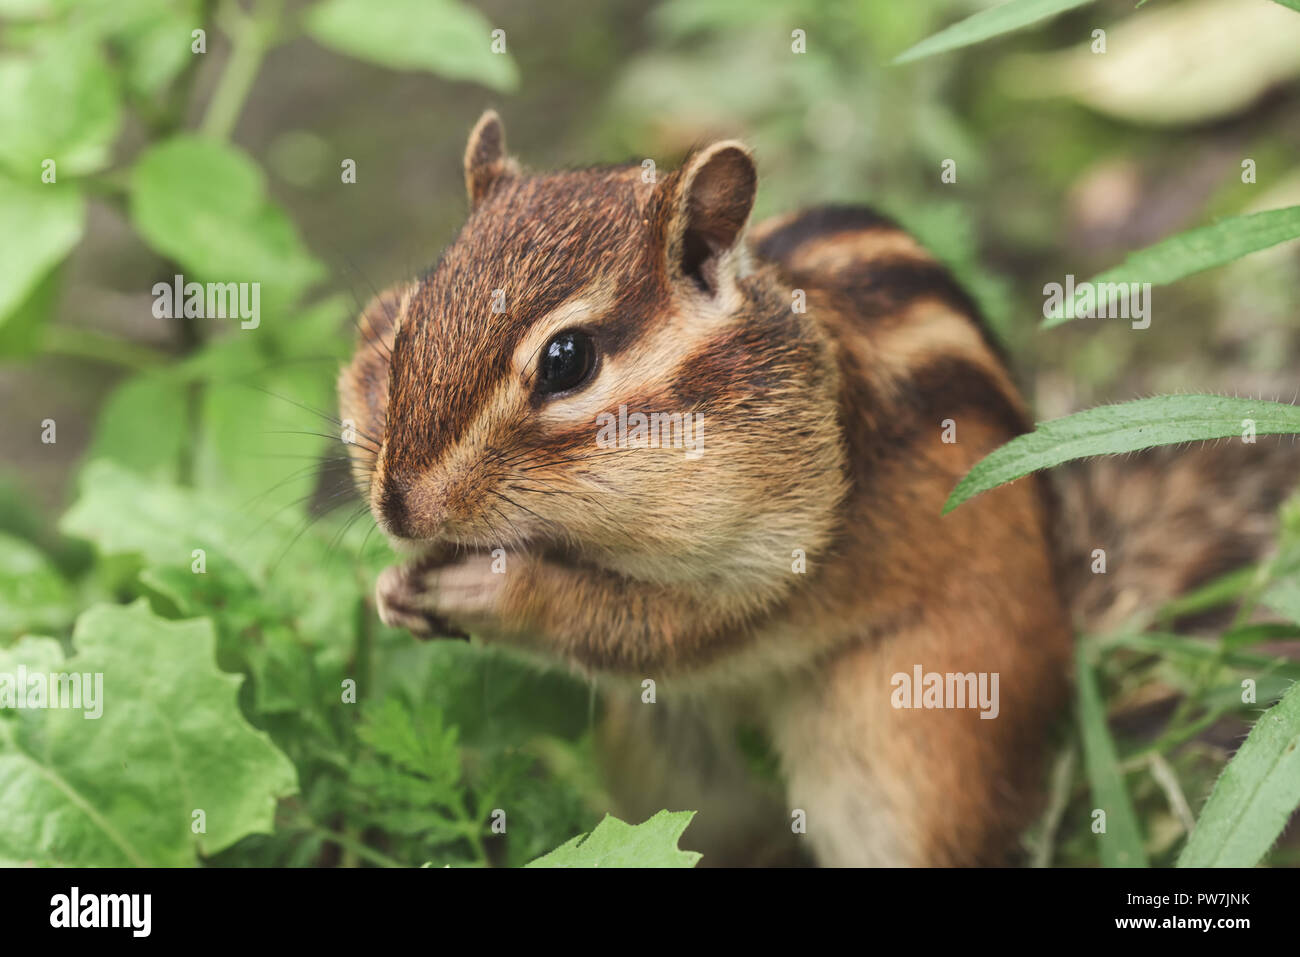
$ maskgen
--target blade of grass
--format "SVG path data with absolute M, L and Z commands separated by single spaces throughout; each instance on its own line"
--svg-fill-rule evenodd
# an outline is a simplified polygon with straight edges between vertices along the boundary
M 1135 812 L 1120 770 L 1115 745 L 1108 728 L 1104 706 L 1086 648 L 1080 644 L 1075 652 L 1078 684 L 1077 715 L 1083 747 L 1086 770 L 1094 803 L 1105 812 L 1106 830 L 1100 836 L 1099 852 L 1104 867 L 1144 867 L 1148 864 Z
M 1198 641 L 1174 634 L 1144 633 L 1117 636 L 1107 643 L 1109 647 L 1124 647 L 1134 650 L 1167 655 L 1173 654 L 1203 662 L 1215 661 L 1230 668 L 1248 671 L 1282 675 L 1292 680 L 1300 680 L 1300 662 L 1278 657 L 1271 657 L 1234 650 L 1222 650 L 1215 644 Z
M 1300 641 L 1300 626 L 1284 623 L 1259 623 L 1233 628 L 1224 633 L 1221 640 L 1226 648 L 1235 649 L 1247 647 L 1251 645 L 1269 641 Z
M 1243 435 L 1245 420 L 1250 420 L 1256 435 L 1300 432 L 1300 408 L 1282 403 L 1222 396 L 1193 394 L 1158 396 L 1094 408 L 1039 424 L 1034 431 L 1017 437 L 986 456 L 957 484 L 943 508 L 944 515 L 975 495 L 1044 468 L 1097 455 L 1130 452 L 1155 446 Z
M 1253 566 L 1247 566 L 1227 573 L 1186 594 L 1181 595 L 1165 604 L 1156 616 L 1163 622 L 1168 622 L 1182 616 L 1203 612 L 1232 603 L 1242 596 L 1254 578 L 1256 571 Z
M 923 40 L 896 57 L 892 63 L 900 64 L 973 44 L 1006 33 L 1011 32 L 1092 2 L 1092 0 L 1012 0 L 996 7 L 981 11 Z

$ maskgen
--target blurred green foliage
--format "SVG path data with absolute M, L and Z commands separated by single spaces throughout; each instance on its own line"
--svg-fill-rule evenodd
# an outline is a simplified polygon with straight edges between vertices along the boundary
M 550 862 L 574 864 L 633 848 L 644 862 L 694 863 L 675 848 L 688 819 L 670 814 L 634 827 L 599 817 L 606 803 L 590 762 L 593 693 L 581 683 L 472 646 L 419 643 L 378 623 L 368 595 L 387 550 L 349 486 L 334 409 L 334 374 L 351 349 L 350 317 L 378 285 L 424 268 L 463 218 L 459 154 L 470 122 L 489 101 L 503 109 L 515 151 L 538 165 L 652 158 L 665 167 L 709 135 L 741 135 L 755 145 L 761 169 L 759 217 L 816 202 L 869 202 L 897 216 L 952 267 L 1036 380 L 1040 408 L 1056 412 L 1142 389 L 1277 388 L 1295 355 L 1294 308 L 1300 269 L 1293 243 L 1167 288 L 1154 335 L 1084 324 L 1041 334 L 1042 283 L 1093 274 L 1192 224 L 1300 202 L 1300 104 L 1278 4 L 1196 0 L 1152 10 L 1104 0 L 1011 35 L 896 66 L 898 54 L 989 4 L 727 0 L 517 5 L 405 0 L 0 0 L 0 380 L 16 398 L 0 491 L 0 659 L 18 662 L 92 661 L 159 718 L 118 728 L 53 713 L 0 714 L 0 778 L 24 810 L 0 812 L 0 860 L 37 863 L 522 864 L 571 839 Z M 1198 658 L 1190 641 L 1132 634 L 1086 644 L 1099 694 L 1082 703 L 1089 771 L 1129 794 L 1141 856 L 1172 864 L 1188 830 L 1177 798 L 1207 793 L 1228 752 L 1199 733 L 1221 721 L 1241 730 L 1240 675 L 1258 676 L 1260 707 L 1284 691 L 1282 659 L 1245 646 L 1294 634 L 1236 630 Z M 180 272 L 187 280 L 261 282 L 261 325 L 155 318 L 148 293 Z M 1073 772 L 1073 735 L 1056 779 L 1052 813 L 1029 839 L 1039 863 L 1102 861 L 1090 824 L 1089 781 Z M 1091 53 L 1100 26 L 1130 51 L 1177 33 L 1191 64 Z M 1174 688 L 1186 705 L 1160 730 L 1124 721 L 1151 687 Z M 92 810 L 43 824 L 49 772 L 79 784 Z M 1272 40 L 1253 57 L 1219 39 L 1226 23 Z M 1222 96 L 1180 95 L 1198 70 L 1224 78 Z M 1290 566 L 1273 566 L 1267 579 L 1284 614 Z M 36 440 L 47 414 L 58 422 L 59 445 Z M 340 180 L 342 158 L 357 160 L 357 184 Z M 192 830 L 193 809 L 208 810 L 207 834 Z M 1245 157 L 1258 163 L 1258 182 L 1241 181 Z M 1238 600 L 1243 591 L 1226 587 L 1205 602 Z M 505 835 L 492 830 L 496 810 L 508 809 Z M 164 739 L 171 727 L 184 731 L 180 752 Z M 62 514 L 34 517 L 32 500 Z M 1132 95 L 1106 98 L 1112 81 Z

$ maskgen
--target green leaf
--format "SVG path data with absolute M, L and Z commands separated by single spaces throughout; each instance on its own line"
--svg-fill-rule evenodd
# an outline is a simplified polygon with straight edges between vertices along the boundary
M 45 556 L 27 541 L 0 532 L 0 638 L 30 630 L 43 632 L 62 629 L 72 618 L 70 592 L 64 580 Z
M 27 639 L 0 655 L 0 672 L 13 672 L 20 663 L 33 672 L 102 675 L 102 690 L 94 709 L 7 710 L 0 719 L 0 789 L 6 810 L 0 817 L 0 859 L 69 866 L 187 866 L 251 834 L 271 832 L 277 799 L 297 790 L 295 771 L 289 760 L 243 718 L 235 702 L 241 678 L 218 671 L 213 660 L 215 640 L 212 625 L 205 619 L 173 623 L 154 616 L 143 601 L 130 606 L 98 606 L 80 616 L 73 636 L 75 656 L 63 662 L 55 642 Z M 204 811 L 206 833 L 193 833 L 194 811 Z
M 1290 9 L 1300 12 L 1300 0 L 1273 0 L 1276 2 Z
M 1091 2 L 1093 0 L 1011 0 L 996 7 L 981 11 L 923 40 L 895 58 L 893 62 L 899 64 L 974 44 L 1005 33 L 1011 32 Z
M 444 727 L 440 709 L 426 704 L 417 715 L 399 698 L 386 698 L 376 707 L 367 709 L 364 722 L 359 732 L 360 738 L 383 756 L 409 771 L 443 781 L 448 788 L 453 788 L 460 775 L 460 756 L 457 744 L 457 729 Z
M 196 55 L 192 51 L 192 31 L 203 25 L 203 15 L 197 0 L 118 0 L 105 6 L 104 13 L 114 15 L 112 21 L 104 24 L 110 43 L 122 54 L 124 80 L 131 90 L 144 95 L 156 94 L 175 78 Z
M 0 57 L 0 164 L 18 179 L 40 185 L 43 160 L 54 159 L 58 181 L 105 166 L 122 120 L 115 79 L 94 43 L 83 35 L 69 32 L 50 36 L 29 54 Z
M 450 723 L 459 728 L 462 741 L 481 747 L 517 747 L 539 733 L 573 740 L 590 728 L 592 702 L 590 688 L 559 669 L 546 670 L 503 649 L 453 642 L 424 642 L 410 648 L 414 659 L 406 670 L 404 691 L 440 706 Z
M 175 480 L 180 466 L 182 449 L 187 446 L 189 427 L 186 418 L 186 385 L 176 377 L 164 373 L 137 376 L 127 380 L 113 392 L 101 410 L 88 459 L 110 459 L 143 475 Z M 140 427 L 143 422 L 149 422 L 149 428 Z
M 217 617 L 223 629 L 252 616 L 273 624 L 293 620 L 304 639 L 329 647 L 336 658 L 351 654 L 355 633 L 355 616 L 361 592 L 353 557 L 333 548 L 334 531 L 317 525 L 309 535 L 298 517 L 227 500 L 215 490 L 195 491 L 148 479 L 115 463 L 103 460 L 91 462 L 81 473 L 79 498 L 59 523 L 67 535 L 92 541 L 103 555 L 140 555 L 150 567 L 144 573 L 147 583 L 189 612 L 203 611 Z M 263 600 L 256 606 L 227 607 L 225 602 L 244 595 L 255 586 Z M 191 572 L 196 548 L 204 551 L 205 572 Z M 159 571 L 163 567 L 183 570 L 179 575 Z M 204 579 L 186 587 L 185 578 Z
M 1129 452 L 1155 446 L 1239 436 L 1247 429 L 1244 420 L 1252 420 L 1256 435 L 1300 433 L 1300 408 L 1281 403 L 1223 396 L 1194 394 L 1157 396 L 1119 404 L 1101 406 L 1039 424 L 1034 431 L 1011 440 L 978 462 L 954 489 L 942 510 L 946 514 L 973 496 L 1044 468 L 1091 456 Z
M 1300 238 L 1300 205 L 1246 215 L 1227 218 L 1212 225 L 1195 229 L 1173 236 L 1145 249 L 1130 254 L 1122 265 L 1106 271 L 1087 281 L 1098 292 L 1096 305 L 1099 310 L 1104 306 L 1102 287 L 1118 283 L 1165 285 L 1192 274 L 1225 264 L 1253 253 L 1289 240 Z M 1059 307 L 1052 316 L 1044 319 L 1042 328 L 1058 326 L 1074 318 L 1074 310 Z
M 1261 603 L 1293 622 L 1300 624 L 1300 580 L 1292 578 L 1272 584 L 1261 597 Z
M 36 174 L 30 183 L 20 184 L 0 175 L 0 223 L 6 224 L 0 235 L 0 324 L 24 303 L 42 280 L 79 242 L 85 227 L 85 204 L 80 194 L 72 186 L 40 183 Z
M 310 9 L 305 19 L 306 32 L 320 43 L 339 52 L 395 69 L 425 70 L 449 79 L 473 81 L 498 91 L 510 91 L 518 86 L 518 70 L 508 54 L 491 52 L 493 26 L 478 12 L 454 0 L 390 0 L 382 5 L 363 0 L 325 0 Z
M 476 807 L 509 809 L 509 826 L 506 842 L 506 865 L 521 868 L 565 841 L 570 835 L 591 830 L 595 820 L 583 797 L 594 795 L 600 786 L 584 776 L 589 773 L 595 774 L 592 755 L 577 745 L 549 741 L 534 750 L 542 753 L 544 765 L 529 751 L 496 751 L 481 766 L 481 780 L 475 781 Z
M 204 24 L 199 0 L 4 0 L 0 5 L 0 18 L 38 20 L 23 35 L 38 41 L 50 37 L 66 42 L 72 40 L 110 51 L 125 84 L 132 92 L 144 96 L 156 94 L 196 56 L 191 52 L 192 30 Z
M 548 854 L 529 863 L 526 867 L 694 867 L 702 855 L 697 852 L 681 850 L 677 842 L 694 816 L 694 811 L 673 812 L 661 810 L 641 825 L 631 825 L 607 814 L 589 835 L 579 835 Z
M 1300 800 L 1300 684 L 1292 686 L 1282 700 L 1259 719 L 1245 742 L 1221 774 L 1176 865 L 1180 867 L 1252 867 L 1259 863 L 1279 836 Z
M 320 373 L 331 367 L 317 363 L 283 364 L 281 368 L 258 374 L 253 381 L 212 381 L 204 388 L 201 401 L 202 430 L 196 441 L 196 486 L 235 495 L 241 501 L 253 500 L 270 512 L 280 505 L 309 497 L 318 479 L 311 455 L 342 457 L 347 451 L 340 441 L 331 444 L 321 435 L 341 435 L 341 427 L 309 410 L 328 410 L 336 401 L 332 382 Z
M 0 356 L 7 359 L 26 358 L 38 354 L 46 346 L 48 325 L 54 313 L 56 304 L 63 285 L 63 276 L 67 266 L 60 265 L 49 271 L 40 279 L 22 301 L 5 313 L 0 313 Z M 0 278 L 0 286 L 5 279 Z
M 134 225 L 153 249 L 179 262 L 190 274 L 185 281 L 258 282 L 263 288 L 261 298 L 264 308 L 275 291 L 277 300 L 290 300 L 324 275 L 324 267 L 307 251 L 287 215 L 266 200 L 264 177 L 256 164 L 243 153 L 226 144 L 185 134 L 149 148 L 133 168 L 131 183 L 131 214 Z M 236 319 L 216 320 L 179 319 L 174 321 L 224 321 L 237 326 Z
M 201 498 L 177 487 L 149 482 L 110 461 L 91 462 L 81 475 L 81 495 L 59 524 L 64 533 L 95 542 L 103 554 L 139 554 L 152 564 L 190 565 L 194 548 L 206 551 L 208 564 L 223 560 L 241 571 L 252 582 L 263 582 L 268 564 L 275 550 L 275 530 L 259 530 L 257 522 L 205 496 Z
M 388 697 L 377 706 L 367 708 L 358 736 L 379 755 L 391 762 L 390 766 L 357 767 L 364 784 L 390 799 L 389 804 L 409 803 L 416 810 L 437 807 L 456 807 L 460 799 L 461 758 L 456 727 L 446 727 L 439 709 L 426 703 L 416 711 L 400 699 Z
M 1085 646 L 1081 643 L 1077 646 L 1076 659 L 1078 690 L 1077 713 L 1087 773 L 1095 806 L 1106 813 L 1106 831 L 1098 835 L 1101 860 L 1105 867 L 1146 867 L 1147 861 L 1137 820 L 1118 762 L 1115 746 L 1107 726 L 1106 711 Z

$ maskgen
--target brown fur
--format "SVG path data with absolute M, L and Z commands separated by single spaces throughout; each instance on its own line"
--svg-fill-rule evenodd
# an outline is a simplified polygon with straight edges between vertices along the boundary
M 1162 447 L 1122 457 L 1071 463 L 1055 471 L 1052 478 L 1061 500 L 1058 554 L 1060 574 L 1078 629 L 1099 633 L 1143 624 L 1150 613 L 1173 598 L 1262 557 L 1276 542 L 1278 509 L 1300 478 L 1300 448 L 1292 436 L 1260 436 L 1254 445 L 1231 440 L 1188 448 Z M 1093 573 L 1095 549 L 1105 551 L 1106 574 Z M 1185 626 L 1216 623 L 1188 621 Z
M 649 813 L 663 806 L 703 808 L 690 839 L 714 863 L 813 860 L 825 864 L 968 864 L 1008 862 L 1035 803 L 1046 736 L 1067 695 L 1070 624 L 1054 570 L 1048 486 L 1035 476 L 989 492 L 944 518 L 940 508 L 956 482 L 981 457 L 1032 425 L 999 351 L 966 293 L 915 241 L 869 209 L 829 207 L 786 216 L 741 235 L 757 185 L 750 155 L 740 143 L 714 143 L 653 184 L 633 165 L 527 176 L 506 156 L 499 118 L 485 114 L 466 149 L 468 223 L 429 275 L 374 302 L 363 317 L 363 345 L 340 381 L 341 410 L 365 438 L 353 448 L 359 484 L 393 543 L 416 557 L 382 575 L 376 592 L 384 620 L 427 634 L 458 630 L 566 662 L 604 684 L 609 709 L 602 740 L 625 813 Z M 998 672 L 1001 713 L 988 721 L 973 710 L 899 710 L 891 705 L 891 677 L 919 665 L 929 672 Z M 705 451 L 693 461 L 676 448 L 597 448 L 597 413 L 629 410 L 704 414 Z M 558 330 L 590 332 L 601 356 L 593 381 L 569 394 L 539 396 L 536 357 Z M 740 722 L 759 728 L 771 739 L 786 784 L 783 792 L 753 781 L 731 735 Z M 642 679 L 657 681 L 658 703 L 640 703 Z M 493 547 L 506 549 L 506 574 L 492 573 Z M 791 834 L 794 811 L 806 812 L 807 835 Z M 945 419 L 955 423 L 957 442 L 942 442 Z M 797 289 L 806 296 L 806 312 L 791 309 Z

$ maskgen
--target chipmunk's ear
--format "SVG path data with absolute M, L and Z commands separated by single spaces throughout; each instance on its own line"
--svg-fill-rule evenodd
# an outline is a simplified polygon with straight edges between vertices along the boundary
M 486 110 L 470 133 L 464 158 L 466 188 L 471 209 L 476 208 L 499 179 L 517 173 L 517 166 L 506 154 L 505 133 L 501 119 L 494 110 Z
M 753 205 L 757 184 L 757 174 L 750 150 L 739 141 L 721 141 L 693 153 L 677 175 L 669 210 L 665 247 L 670 275 L 692 281 L 715 296 L 735 269 L 736 256 L 730 255 L 737 245 Z

